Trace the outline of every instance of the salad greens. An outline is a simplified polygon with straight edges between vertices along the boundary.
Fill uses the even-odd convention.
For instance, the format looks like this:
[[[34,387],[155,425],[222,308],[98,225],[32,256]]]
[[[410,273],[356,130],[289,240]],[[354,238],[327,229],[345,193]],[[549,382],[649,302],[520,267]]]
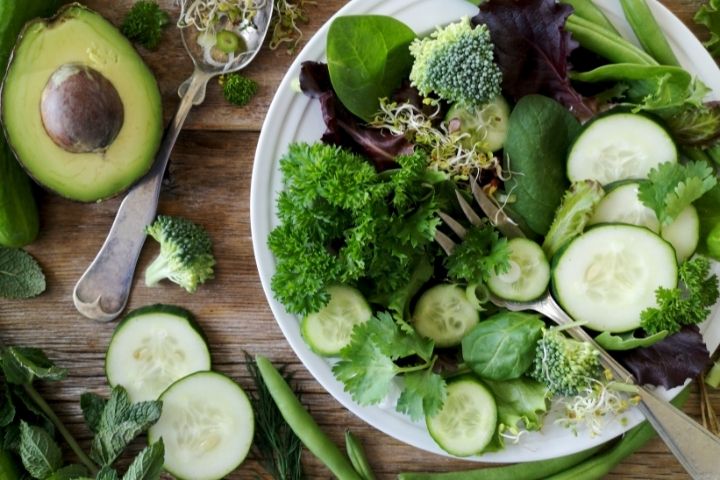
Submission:
[[[463,240],[446,259],[446,263],[449,278],[469,284],[480,284],[487,281],[491,275],[505,273],[509,267],[509,252],[506,238],[501,238],[499,232],[487,221],[483,225],[471,227]]]
[[[706,47],[713,56],[720,56],[720,2],[717,0],[708,0],[697,12],[694,17],[696,23],[706,26],[710,32],[710,39],[705,44]]]
[[[0,246],[0,297],[10,299],[22,299],[34,297],[42,293],[46,287],[46,282],[45,277],[40,267],[35,259],[28,253],[20,249],[10,248]]]

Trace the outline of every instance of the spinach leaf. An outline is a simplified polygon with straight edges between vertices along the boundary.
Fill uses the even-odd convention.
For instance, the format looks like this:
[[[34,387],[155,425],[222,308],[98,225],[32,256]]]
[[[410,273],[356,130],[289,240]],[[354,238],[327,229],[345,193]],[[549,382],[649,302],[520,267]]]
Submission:
[[[669,333],[666,329],[645,337],[636,337],[634,332],[630,332],[615,334],[608,332],[603,332],[595,338],[595,341],[606,350],[622,351],[629,350],[641,347],[648,347],[659,341],[664,339]]]
[[[412,59],[408,48],[416,33],[403,23],[390,17],[374,15],[362,15],[360,16],[342,16],[335,19],[329,29],[327,40],[327,58],[332,86],[343,105],[356,115],[367,121],[371,120],[379,108],[379,98],[389,97],[408,75],[412,64]]]
[[[537,315],[518,312],[502,312],[482,321],[465,336],[462,341],[462,355],[465,363],[479,376],[486,379],[502,381],[520,377],[531,365],[535,355],[536,344],[541,337],[544,324]]]
[[[537,95],[529,95],[520,100],[512,112],[509,121],[508,135],[505,145],[505,170],[511,172],[511,178],[506,184],[506,189],[517,199],[511,206],[512,212],[522,218],[529,229],[539,235],[545,235],[548,231],[568,185],[565,173],[565,163],[569,146],[579,133],[581,128],[577,120],[559,103],[549,98]]]

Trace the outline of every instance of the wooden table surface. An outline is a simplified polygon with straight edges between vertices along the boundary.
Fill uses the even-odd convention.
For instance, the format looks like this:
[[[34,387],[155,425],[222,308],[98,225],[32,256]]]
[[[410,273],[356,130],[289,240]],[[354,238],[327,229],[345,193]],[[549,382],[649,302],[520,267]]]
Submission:
[[[235,378],[243,387],[252,388],[243,362],[243,351],[265,355],[278,365],[287,364],[295,376],[303,401],[326,432],[340,445],[344,430],[349,427],[364,441],[372,465],[380,478],[391,478],[400,471],[446,471],[473,468],[476,464],[430,454],[406,445],[366,425],[334,400],[306,371],[284,339],[264,298],[252,253],[249,213],[250,182],[254,153],[261,125],[275,90],[293,58],[284,51],[263,51],[245,73],[260,83],[259,93],[247,108],[234,107],[223,101],[216,83],[211,84],[205,104],[192,111],[172,157],[172,187],[163,191],[159,209],[161,213],[183,215],[206,226],[214,239],[218,264],[215,279],[190,295],[170,283],[150,290],[137,280],[129,305],[130,309],[157,302],[181,305],[193,311],[209,337],[215,368]],[[47,275],[48,289],[41,297],[27,301],[0,302],[0,331],[7,344],[34,345],[46,349],[50,357],[70,372],[66,381],[41,389],[85,446],[90,436],[82,421],[78,397],[86,390],[108,394],[103,368],[105,348],[116,324],[99,324],[79,316],[72,303],[72,287],[100,248],[120,201],[119,197],[100,204],[83,205],[40,193],[42,230],[39,239],[27,249],[39,260]],[[191,65],[182,48],[177,30],[167,29],[159,52],[140,51],[157,76],[164,99],[166,119],[172,114],[177,103],[176,87],[191,73]],[[676,479],[689,478],[661,441],[656,438],[614,470],[609,479]],[[302,26],[306,40],[346,1],[340,0],[320,0],[310,7],[310,23]],[[85,1],[117,24],[131,4],[132,0],[89,0]],[[663,2],[702,37],[703,30],[693,27],[691,18],[701,2],[697,0],[669,0]],[[251,455],[231,478],[266,477],[257,460]],[[331,478],[331,474],[309,454],[303,459],[309,478]],[[140,257],[139,272],[156,255],[158,246],[150,241]],[[699,419],[699,400],[696,390],[684,410]],[[176,14],[173,0],[163,0],[162,5]],[[720,394],[713,395],[715,407],[720,409]]]

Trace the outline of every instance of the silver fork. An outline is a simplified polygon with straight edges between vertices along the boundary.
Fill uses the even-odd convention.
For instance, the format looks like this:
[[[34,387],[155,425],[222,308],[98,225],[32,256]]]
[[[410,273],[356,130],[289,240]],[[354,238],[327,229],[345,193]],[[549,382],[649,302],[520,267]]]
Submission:
[[[640,398],[639,408],[678,460],[692,477],[699,480],[711,480],[720,478],[717,461],[720,456],[720,439],[704,428],[691,418],[647,388],[636,384],[634,376],[597,344],[585,330],[578,326],[568,326],[565,331],[576,340],[588,342],[598,351],[602,365],[613,373],[614,378],[629,385],[634,385]],[[576,323],[560,306],[547,290],[543,296],[533,302],[517,302],[501,299],[492,294],[488,295],[490,302],[499,307],[514,311],[534,311],[540,313],[559,325],[564,326]],[[510,238],[524,236],[521,230],[475,181],[470,179],[473,196],[484,213],[501,232]],[[456,192],[459,204],[468,220],[474,225],[479,225],[482,219],[460,193]],[[454,234],[463,239],[467,233],[462,224],[441,211],[440,216]],[[450,256],[457,244],[448,236],[437,230],[435,240]]]

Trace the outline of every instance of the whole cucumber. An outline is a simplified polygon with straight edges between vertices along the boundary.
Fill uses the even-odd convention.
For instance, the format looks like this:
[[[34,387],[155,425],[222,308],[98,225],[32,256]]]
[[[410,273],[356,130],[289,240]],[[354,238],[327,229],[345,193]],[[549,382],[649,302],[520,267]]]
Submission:
[[[0,133],[0,245],[11,247],[18,247],[28,244],[36,238],[39,227],[38,213],[29,178],[25,174],[8,147],[3,136]],[[58,0],[2,0],[0,4],[0,73],[4,74],[10,54],[18,36],[26,22],[34,18],[53,14],[62,1]]]

